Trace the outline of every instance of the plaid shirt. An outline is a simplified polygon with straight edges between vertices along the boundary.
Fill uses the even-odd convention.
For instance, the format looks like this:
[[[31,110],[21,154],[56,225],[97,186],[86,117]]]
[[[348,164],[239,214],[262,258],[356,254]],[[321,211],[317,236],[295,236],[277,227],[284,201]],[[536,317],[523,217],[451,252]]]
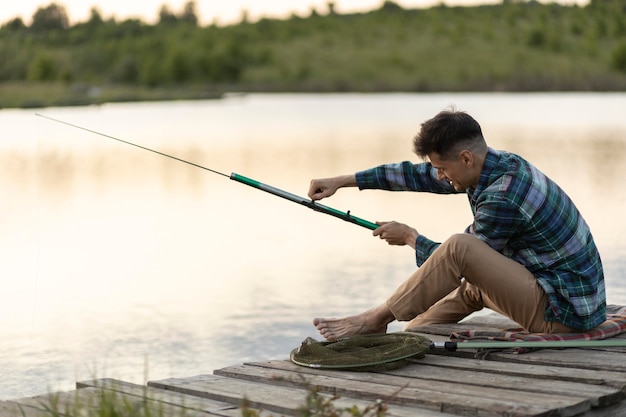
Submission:
[[[602,323],[606,317],[606,302],[603,270],[601,260],[588,226],[571,200],[561,188],[532,165],[519,156],[511,153],[489,149],[477,186],[466,191],[474,217],[473,222],[465,231],[484,241],[495,250],[525,266],[535,277],[548,296],[548,304],[545,315],[545,321],[558,321],[570,327],[582,330],[588,330]],[[437,180],[437,171],[428,163],[413,164],[409,162],[384,165],[357,173],[357,182],[360,189],[379,189],[397,191],[418,191],[445,194],[458,193],[448,182]],[[416,261],[420,266],[440,244],[420,235],[416,242]]]

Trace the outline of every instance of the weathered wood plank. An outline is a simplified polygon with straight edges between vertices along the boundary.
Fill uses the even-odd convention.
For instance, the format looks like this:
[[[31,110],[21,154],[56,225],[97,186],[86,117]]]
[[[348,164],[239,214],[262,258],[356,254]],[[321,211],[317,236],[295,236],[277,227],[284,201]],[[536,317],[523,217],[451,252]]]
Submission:
[[[319,387],[324,391],[352,398],[360,398],[372,400],[381,399],[392,404],[407,404],[444,410],[453,410],[458,413],[500,416],[507,415],[529,416],[552,415],[573,416],[591,408],[591,400],[571,394],[563,395],[524,391],[522,386],[509,389],[464,384],[457,381],[439,381],[435,384],[431,381],[377,373],[345,372],[313,370],[306,372],[311,368],[303,368],[285,361],[276,361],[271,368],[248,365],[234,366],[214,371],[219,375],[262,383],[308,387],[312,385]]]
[[[507,398],[498,391],[502,389],[515,391],[514,398],[521,402],[525,399],[536,404],[538,398],[535,393],[546,394],[553,398],[557,396],[585,398],[590,401],[591,407],[602,407],[620,402],[626,396],[619,388],[578,382],[549,380],[535,377],[532,372],[528,373],[518,372],[525,366],[519,366],[516,374],[501,372],[491,372],[487,369],[474,369],[455,367],[438,366],[437,361],[425,361],[402,369],[374,374],[353,373],[352,378],[361,381],[370,381],[398,386],[423,387],[421,388],[436,387],[440,393],[443,389],[442,383],[447,383],[457,394],[464,390],[468,390],[470,394],[483,391],[490,388],[494,388],[493,395],[500,399]],[[311,368],[303,368],[286,361],[255,362],[248,365],[302,373],[308,372]],[[344,374],[344,372],[331,372],[323,371],[319,374],[331,375]],[[400,378],[384,378],[383,375],[396,376]],[[217,374],[224,375],[224,370],[217,370]],[[461,384],[463,389],[459,390],[456,384]],[[437,385],[433,385],[432,381],[438,381]],[[475,361],[477,365],[484,361]],[[347,379],[352,379],[348,374]]]
[[[626,373],[620,372],[592,370],[569,367],[538,365],[531,363],[526,363],[465,359],[460,358],[436,355],[427,355],[426,357],[415,361],[418,364],[423,364],[462,370],[486,372],[496,374],[519,375],[526,375],[540,379],[576,382],[594,385],[604,385],[614,387],[626,392]]]
[[[78,389],[87,388],[96,388],[100,390],[108,390],[127,395],[143,398],[148,398],[153,401],[180,407],[185,410],[186,415],[189,410],[200,411],[211,415],[228,416],[241,416],[241,411],[238,406],[227,403],[185,394],[147,386],[135,384],[113,379],[105,378],[96,380],[82,381],[76,383]]]
[[[545,349],[539,351],[517,355],[501,353],[491,353],[487,359],[509,362],[547,366],[554,366],[569,367],[587,370],[591,370],[613,372],[626,372],[626,361],[624,361],[625,353],[607,351],[580,349],[568,349],[564,350],[550,349]]]
[[[493,389],[497,392],[500,389],[514,390],[520,393],[528,394],[530,398],[538,398],[532,393],[554,396],[572,396],[589,400],[592,407],[602,407],[618,403],[624,399],[624,392],[617,388],[606,386],[556,380],[538,379],[528,375],[523,376],[500,374],[472,371],[465,371],[457,369],[447,369],[435,366],[418,365],[394,371],[390,374],[408,378],[414,380],[422,380],[428,383],[434,381],[438,384],[444,381],[458,381],[467,386],[480,387],[480,391]]]
[[[0,417],[50,417],[50,414],[41,409],[19,404],[19,403],[12,401],[0,401]]]
[[[241,411],[238,407],[225,403],[220,403],[204,398],[200,398],[114,380],[96,380],[77,383],[79,387],[76,391],[55,393],[25,398],[9,402],[11,407],[6,409],[13,415],[25,417],[49,417],[53,415],[52,411],[59,415],[70,415],[74,416],[82,414],[79,410],[90,410],[94,412],[100,407],[103,396],[103,390],[116,391],[110,395],[108,401],[113,398],[117,405],[117,411],[123,414],[125,410],[132,410],[135,415],[137,410],[142,408],[146,409],[146,415],[158,415],[194,417],[216,416],[221,417],[241,417]],[[19,411],[20,407],[29,413],[24,416],[14,413],[15,409]],[[269,413],[257,410],[260,417],[269,417]]]
[[[69,410],[77,408],[77,394],[73,391],[71,392],[59,392],[51,393],[28,397],[16,400],[12,400],[16,403],[23,406],[30,407],[43,411],[52,409],[64,413]],[[92,390],[85,394],[90,395],[96,395],[98,391]]]
[[[294,384],[290,386],[281,386],[255,383],[213,375],[201,375],[189,378],[173,378],[157,381],[149,381],[148,386],[171,390],[239,405],[244,397],[252,407],[292,416],[301,416],[301,408],[309,391],[305,389],[294,388]],[[434,410],[423,409],[418,407],[411,407],[395,404],[390,404],[387,415],[391,417],[449,417],[451,414],[442,413],[440,409]],[[375,401],[365,401],[360,399],[340,397],[334,400],[335,408],[348,408],[356,406],[363,410],[368,407],[375,405]],[[327,394],[319,394],[328,399],[333,397]]]
[[[48,394],[16,400],[16,403],[25,407],[29,407],[47,412],[48,416],[57,414],[62,415],[81,415],[80,410],[90,410],[94,412],[100,408],[102,403],[102,390],[91,387],[68,392],[60,392]],[[145,415],[167,415],[174,416],[181,415],[182,408],[178,406],[174,406],[153,401],[149,399],[146,400],[136,396],[130,396],[123,393],[116,393],[115,399],[116,405],[122,413],[126,410],[135,410],[145,409]],[[206,416],[208,415],[205,413],[193,410],[186,410],[185,417]]]
[[[593,409],[575,417],[626,417],[626,402],[620,402],[622,403],[612,405],[604,408],[599,408]]]

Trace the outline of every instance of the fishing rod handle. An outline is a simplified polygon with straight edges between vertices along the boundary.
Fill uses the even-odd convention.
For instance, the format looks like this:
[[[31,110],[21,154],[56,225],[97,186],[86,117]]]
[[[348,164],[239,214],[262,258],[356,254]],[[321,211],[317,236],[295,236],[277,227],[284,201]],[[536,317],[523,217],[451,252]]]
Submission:
[[[303,204],[316,211],[324,213],[341,219],[355,224],[361,226],[370,230],[374,230],[381,226],[374,223],[366,220],[352,215],[350,211],[346,212],[343,212],[335,209],[315,202],[311,200],[307,200]]]
[[[451,352],[455,352],[456,351],[458,346],[456,342],[447,341],[445,342],[432,342],[428,345],[430,350],[439,349],[444,349]]]
[[[377,224],[352,215],[348,212],[346,213],[324,205],[316,203],[313,201],[274,187],[233,172],[230,176],[230,179],[261,190],[297,203],[303,205],[312,209],[341,219],[361,226],[370,230],[374,230],[380,226]]]

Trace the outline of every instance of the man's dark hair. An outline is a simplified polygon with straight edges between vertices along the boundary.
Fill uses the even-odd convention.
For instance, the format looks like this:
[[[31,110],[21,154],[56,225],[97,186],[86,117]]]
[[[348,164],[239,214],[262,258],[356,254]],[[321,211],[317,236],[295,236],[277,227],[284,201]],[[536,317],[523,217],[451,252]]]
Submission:
[[[471,150],[474,152],[486,152],[487,148],[480,126],[476,120],[466,113],[452,109],[441,111],[441,112],[421,125],[421,130],[414,138],[414,152],[423,159],[433,152],[437,154],[443,159],[450,159],[456,157],[455,153],[460,152],[463,148]]]

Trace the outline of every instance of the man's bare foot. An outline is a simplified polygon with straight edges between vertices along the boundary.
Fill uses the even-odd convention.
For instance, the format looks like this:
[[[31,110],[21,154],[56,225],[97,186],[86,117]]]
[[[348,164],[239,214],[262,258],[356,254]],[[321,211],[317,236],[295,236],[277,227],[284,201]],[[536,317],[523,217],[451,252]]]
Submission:
[[[313,322],[320,334],[326,339],[330,341],[356,335],[379,333],[386,333],[388,324],[392,322],[395,318],[385,304],[380,306],[356,315],[338,319],[315,318]]]

